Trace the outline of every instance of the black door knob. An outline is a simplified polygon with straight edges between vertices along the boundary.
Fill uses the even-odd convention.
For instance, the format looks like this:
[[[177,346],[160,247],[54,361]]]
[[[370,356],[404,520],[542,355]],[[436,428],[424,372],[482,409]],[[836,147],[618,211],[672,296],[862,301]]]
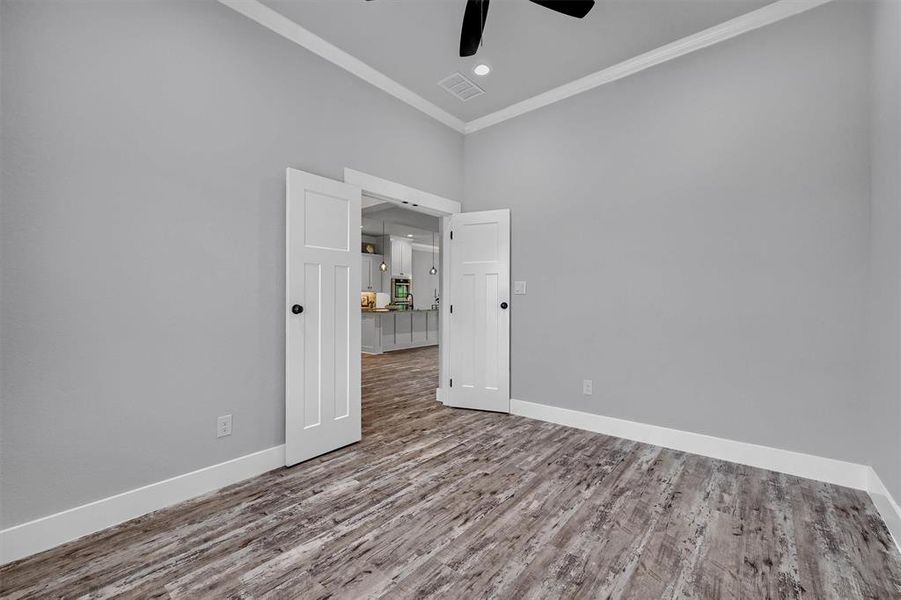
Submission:
[[[297,304],[293,305],[291,310],[294,314],[298,314],[302,313],[304,309],[301,305]]]
[[[508,307],[508,303],[506,302],[502,302],[500,305],[501,309],[507,309]]]

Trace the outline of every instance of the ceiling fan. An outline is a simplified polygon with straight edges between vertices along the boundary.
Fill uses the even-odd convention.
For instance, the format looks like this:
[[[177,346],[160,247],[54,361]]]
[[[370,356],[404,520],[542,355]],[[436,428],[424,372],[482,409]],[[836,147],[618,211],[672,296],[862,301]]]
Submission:
[[[461,57],[467,57],[475,55],[480,47],[484,28],[489,6],[489,0],[467,0],[462,27],[459,53]],[[594,6],[596,0],[529,0],[534,3],[559,13],[580,19],[586,16]]]
[[[475,55],[480,47],[489,5],[489,0],[467,0],[463,21],[460,42],[460,49],[459,53],[462,58]],[[580,19],[586,16],[595,4],[595,0],[529,0],[534,3],[559,13]]]

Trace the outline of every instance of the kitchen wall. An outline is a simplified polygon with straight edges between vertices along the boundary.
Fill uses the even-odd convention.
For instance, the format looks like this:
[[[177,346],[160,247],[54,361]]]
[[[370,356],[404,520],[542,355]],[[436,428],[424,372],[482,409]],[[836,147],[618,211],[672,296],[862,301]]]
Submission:
[[[872,201],[870,217],[870,275],[872,290],[870,310],[872,401],[866,436],[872,455],[871,463],[896,500],[901,500],[901,80],[901,4],[893,0],[876,2],[873,14],[873,107],[871,127],[872,133]]]
[[[433,253],[429,251],[418,250],[414,247],[412,255],[412,291],[414,295],[414,307],[420,309],[427,309],[431,307],[438,292],[439,284],[439,274],[431,275],[429,271],[433,264]],[[436,252],[434,256],[434,263],[436,267],[440,267],[440,255]],[[437,234],[435,238],[440,239]]]
[[[2,149],[0,314],[2,402],[0,528],[283,443],[284,429],[284,178],[288,166],[340,179],[345,165],[454,199],[461,199],[462,136],[218,3],[210,1],[50,2],[12,1],[0,7],[0,69]],[[216,416],[234,414],[234,435],[216,439]]]
[[[512,394],[514,398],[856,462],[869,462],[866,322],[867,266],[869,253],[871,8],[867,3],[835,2],[471,135],[465,139],[465,210],[512,208],[512,279],[528,281],[528,295],[512,297]],[[581,381],[593,378],[594,396],[583,396]]]

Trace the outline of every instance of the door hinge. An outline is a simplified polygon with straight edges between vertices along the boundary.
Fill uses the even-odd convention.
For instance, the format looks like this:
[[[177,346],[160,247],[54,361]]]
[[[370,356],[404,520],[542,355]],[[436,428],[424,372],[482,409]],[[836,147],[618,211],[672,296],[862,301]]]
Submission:
[[[450,378],[449,384],[452,389],[453,386],[453,380],[454,379]]]
[[[453,232],[451,229],[450,234],[450,239],[453,240]]]
[[[453,305],[450,305],[450,313],[453,314]]]

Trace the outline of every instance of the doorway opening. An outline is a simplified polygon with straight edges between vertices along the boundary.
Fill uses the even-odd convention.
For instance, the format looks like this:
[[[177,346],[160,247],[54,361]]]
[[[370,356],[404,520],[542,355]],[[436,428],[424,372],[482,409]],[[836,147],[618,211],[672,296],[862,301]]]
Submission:
[[[384,426],[384,422],[396,417],[391,413],[410,414],[430,407],[422,402],[429,399],[434,403],[435,391],[439,386],[440,307],[441,221],[439,217],[411,210],[405,206],[364,195],[361,213],[361,359],[363,436]]]
[[[288,168],[286,196],[286,464],[290,466],[362,439],[363,352],[374,358],[391,356],[397,368],[388,377],[403,377],[404,370],[415,371],[418,360],[431,375],[419,379],[434,387],[436,399],[450,407],[509,412],[510,280],[510,215],[507,209],[462,213],[458,202],[346,168],[343,182]],[[430,400],[431,392],[419,390],[417,398]]]
[[[449,393],[450,334],[445,326],[449,321],[449,305],[440,301],[449,284],[447,265],[452,217],[462,212],[461,203],[349,168],[344,169],[344,182],[361,188],[361,247],[364,231],[382,235],[366,236],[369,240],[384,238],[381,248],[386,270],[380,271],[381,262],[372,261],[374,287],[380,284],[382,296],[376,297],[377,307],[393,300],[392,277],[405,278],[405,270],[411,270],[409,292],[413,294],[412,303],[414,307],[431,309],[435,304],[435,310],[426,316],[426,341],[422,342],[422,333],[417,333],[416,342],[410,341],[410,349],[417,343],[438,352],[438,379],[434,394],[438,402],[444,402]],[[427,273],[424,279],[421,272],[425,265],[422,254],[418,255],[417,273],[413,273],[413,251],[423,252],[430,246],[435,252],[434,265],[436,273]],[[395,244],[398,257],[397,264],[392,266],[391,235],[396,239],[416,241],[416,245]],[[401,349],[388,334],[383,340],[382,352],[386,348]],[[361,272],[361,288],[368,286],[368,275],[363,261]],[[361,330],[361,350],[372,355],[372,347],[366,348]],[[401,321],[401,332],[406,332],[406,320]],[[422,327],[422,316],[416,316],[418,327]],[[389,222],[394,222],[394,229],[390,229]],[[428,271],[432,268],[430,256]]]
[[[361,332],[362,352],[367,355],[377,355],[388,352],[439,345],[440,317],[440,255],[441,221],[437,217],[394,206],[387,202],[368,202],[362,209],[361,230],[361,313],[363,321]]]

